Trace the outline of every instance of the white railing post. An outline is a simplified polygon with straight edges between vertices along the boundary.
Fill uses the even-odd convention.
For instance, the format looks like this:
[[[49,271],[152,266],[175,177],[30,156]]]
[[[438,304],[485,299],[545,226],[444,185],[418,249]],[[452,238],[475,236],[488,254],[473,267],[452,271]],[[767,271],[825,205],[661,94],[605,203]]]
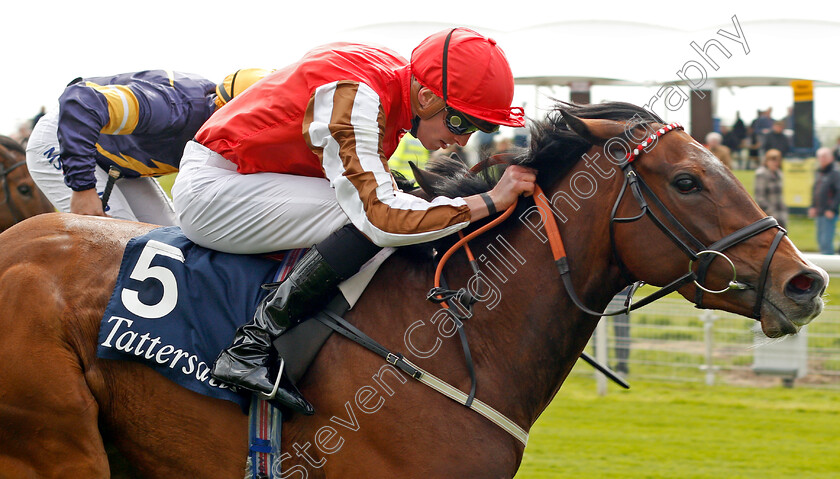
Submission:
[[[705,364],[700,366],[700,370],[705,370],[705,381],[708,386],[714,385],[716,368],[713,363],[713,354],[714,350],[713,337],[713,325],[717,317],[712,310],[703,310],[698,317],[703,321],[704,327],[705,359]]]
[[[595,349],[596,361],[601,364],[607,366],[608,364],[608,349],[607,326],[608,319],[606,317],[602,317],[599,321],[595,333]],[[607,377],[603,374],[599,372],[595,372],[597,388],[597,392],[599,396],[605,396],[607,392]]]

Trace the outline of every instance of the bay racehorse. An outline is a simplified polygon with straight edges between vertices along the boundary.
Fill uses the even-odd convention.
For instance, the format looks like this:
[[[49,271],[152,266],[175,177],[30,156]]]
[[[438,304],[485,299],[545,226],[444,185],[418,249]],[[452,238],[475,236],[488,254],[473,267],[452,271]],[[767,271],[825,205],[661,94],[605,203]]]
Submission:
[[[0,135],[0,180],[2,184],[2,203],[0,203],[0,231],[4,230],[26,218],[39,214],[55,211],[48,199],[37,187],[29,174],[25,160],[25,151],[19,143],[11,138]]]
[[[676,285],[680,294],[703,305],[753,317],[756,304],[764,333],[774,337],[795,332],[822,311],[827,274],[807,261],[754,202],[728,169],[679,127],[667,126],[639,107],[617,103],[591,106],[569,106],[534,125],[531,148],[510,161],[533,166],[550,205],[538,210],[531,199],[523,199],[509,219],[471,243],[489,293],[475,305],[474,315],[463,327],[470,342],[478,386],[476,396],[527,431],[556,394],[581,353],[600,318],[581,310],[566,292],[558,265],[565,266],[580,304],[598,312],[633,279],[664,286],[694,269],[696,275]],[[94,217],[54,214],[28,219],[0,236],[0,477],[109,477],[107,445],[113,443],[135,471],[146,477],[242,478],[247,451],[247,418],[235,404],[194,394],[135,362],[101,360],[95,354],[99,323],[114,286],[125,242],[154,226]],[[313,417],[291,416],[283,427],[284,477],[337,478],[510,478],[516,473],[526,447],[487,419],[404,375],[375,354],[333,334],[298,385],[318,412]],[[433,262],[422,248],[399,251],[384,264],[347,318],[382,344],[464,392],[472,384],[451,322],[436,315],[440,308],[424,299],[436,276]],[[450,167],[447,181],[434,181],[432,187],[450,195],[489,189],[482,177]],[[449,285],[460,288],[476,277],[464,256],[456,253],[444,268]],[[555,218],[567,257],[559,260],[546,238],[548,217]],[[698,295],[699,287],[722,293]]]

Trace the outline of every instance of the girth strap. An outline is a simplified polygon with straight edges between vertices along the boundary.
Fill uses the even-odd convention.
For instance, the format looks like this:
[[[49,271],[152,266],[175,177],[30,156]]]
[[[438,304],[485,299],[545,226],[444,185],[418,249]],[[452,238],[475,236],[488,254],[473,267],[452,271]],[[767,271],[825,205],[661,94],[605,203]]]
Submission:
[[[382,357],[388,362],[415,379],[447,397],[477,412],[513,436],[523,444],[523,446],[527,445],[528,433],[514,422],[496,410],[479,399],[470,400],[469,396],[458,389],[415,365],[398,353],[393,353],[341,317],[328,311],[324,311],[314,317],[335,331],[349,339],[354,341]]]
[[[466,401],[465,406],[470,407],[474,399],[477,388],[477,379],[471,352],[465,330],[463,321],[469,318],[472,312],[472,303],[473,299],[465,289],[460,290],[458,295],[454,296],[450,295],[440,295],[440,290],[446,291],[448,287],[445,276],[441,275],[440,280],[441,284],[441,288],[435,288],[427,295],[427,299],[438,303],[443,302],[436,299],[440,296],[450,305],[445,310],[456,324],[471,382],[470,393]],[[458,303],[467,308],[468,315],[461,314],[457,311],[461,310]],[[464,295],[470,296],[465,299],[470,304],[464,305],[463,302]]]
[[[338,333],[355,342],[384,358],[388,363],[397,367],[410,376],[418,379],[422,374],[415,368],[404,360],[403,355],[399,353],[393,353],[340,316],[328,310],[324,310],[314,317]]]

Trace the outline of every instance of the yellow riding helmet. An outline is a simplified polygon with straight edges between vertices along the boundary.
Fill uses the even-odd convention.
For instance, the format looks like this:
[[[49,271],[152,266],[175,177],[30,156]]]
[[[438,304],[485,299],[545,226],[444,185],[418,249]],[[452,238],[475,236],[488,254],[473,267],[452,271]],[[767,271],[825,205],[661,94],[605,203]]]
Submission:
[[[220,108],[236,96],[258,81],[272,72],[274,70],[269,70],[257,68],[250,68],[246,69],[241,69],[231,74],[227,75],[223,81],[216,88],[216,97],[215,102],[218,108]]]

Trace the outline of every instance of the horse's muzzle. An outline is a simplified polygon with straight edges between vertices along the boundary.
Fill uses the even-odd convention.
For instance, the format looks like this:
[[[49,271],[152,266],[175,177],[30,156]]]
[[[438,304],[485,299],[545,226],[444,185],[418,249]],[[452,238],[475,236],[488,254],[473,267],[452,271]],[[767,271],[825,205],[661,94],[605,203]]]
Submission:
[[[794,276],[788,280],[784,287],[784,295],[803,310],[803,316],[799,317],[790,317],[791,321],[798,326],[807,324],[822,311],[822,296],[825,291],[828,281],[828,277],[824,270],[818,269],[808,269]]]
[[[828,282],[828,275],[821,268],[804,268],[785,282],[782,290],[784,294],[783,299],[775,295],[775,299],[767,298],[760,318],[762,330],[766,336],[774,338],[797,333],[801,327],[809,323],[822,312],[824,305],[822,297]]]

